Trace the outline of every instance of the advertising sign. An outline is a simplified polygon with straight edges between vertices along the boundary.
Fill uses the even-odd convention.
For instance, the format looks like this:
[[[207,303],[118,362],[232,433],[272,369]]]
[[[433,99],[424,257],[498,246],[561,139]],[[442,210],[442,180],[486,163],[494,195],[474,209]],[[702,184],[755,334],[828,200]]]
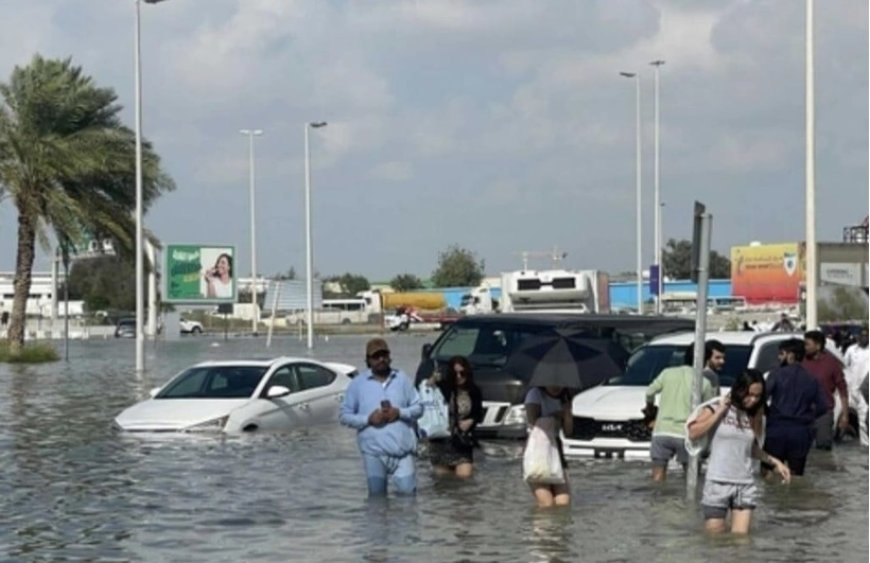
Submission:
[[[731,278],[733,295],[743,297],[751,304],[774,302],[781,303],[794,303],[798,300],[800,283],[804,279],[805,265],[805,247],[802,242],[731,247]]]
[[[234,247],[227,246],[184,244],[171,244],[166,246],[166,276],[165,301],[179,303],[199,303],[203,304],[236,302],[236,278],[234,268]]]
[[[824,284],[843,285],[848,286],[861,287],[861,264],[855,263],[820,263],[820,282]]]

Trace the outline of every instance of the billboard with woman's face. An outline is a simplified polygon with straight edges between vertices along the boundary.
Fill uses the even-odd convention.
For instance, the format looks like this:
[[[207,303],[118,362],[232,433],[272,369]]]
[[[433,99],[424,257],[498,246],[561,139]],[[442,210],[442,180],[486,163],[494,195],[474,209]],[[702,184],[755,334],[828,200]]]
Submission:
[[[180,303],[230,303],[236,301],[236,279],[234,271],[234,246],[193,245],[167,245],[165,276],[166,280],[165,301]]]

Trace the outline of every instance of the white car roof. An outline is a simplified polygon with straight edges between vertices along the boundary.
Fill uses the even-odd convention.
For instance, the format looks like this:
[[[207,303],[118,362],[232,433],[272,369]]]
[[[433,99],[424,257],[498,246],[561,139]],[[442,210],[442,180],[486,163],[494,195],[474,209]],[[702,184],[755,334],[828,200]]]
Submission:
[[[296,357],[282,356],[270,359],[266,358],[254,358],[231,360],[223,360],[207,361],[198,363],[191,367],[224,366],[239,366],[262,367],[269,368],[278,363],[297,362],[312,362],[322,364],[322,361],[304,357]]]
[[[787,338],[802,338],[802,334],[794,333],[795,334],[779,332],[760,333],[749,331],[729,331],[713,332],[707,331],[707,340],[717,340],[726,345],[752,345],[753,343],[774,340],[783,340]],[[662,344],[687,345],[694,342],[694,332],[687,332],[665,335],[654,339],[650,344]]]

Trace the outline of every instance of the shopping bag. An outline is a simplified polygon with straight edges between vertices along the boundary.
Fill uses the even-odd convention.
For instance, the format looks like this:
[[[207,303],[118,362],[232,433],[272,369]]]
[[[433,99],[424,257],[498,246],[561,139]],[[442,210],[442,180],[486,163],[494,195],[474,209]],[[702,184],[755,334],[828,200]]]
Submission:
[[[451,437],[450,429],[448,407],[444,398],[440,390],[435,386],[431,386],[425,381],[420,383],[418,390],[420,401],[423,407],[423,415],[417,420],[418,435],[424,439]]]
[[[561,459],[556,445],[554,420],[547,418],[540,418],[529,431],[523,458],[523,476],[524,480],[531,483],[548,484],[565,484],[565,479]]]

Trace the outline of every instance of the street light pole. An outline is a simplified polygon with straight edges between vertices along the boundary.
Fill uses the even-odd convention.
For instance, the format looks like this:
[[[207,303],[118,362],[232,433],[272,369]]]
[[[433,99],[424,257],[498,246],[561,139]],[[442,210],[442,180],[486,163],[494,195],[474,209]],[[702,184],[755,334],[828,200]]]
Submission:
[[[305,177],[305,203],[306,237],[307,303],[307,347],[309,350],[313,349],[313,325],[314,321],[313,310],[313,260],[312,237],[311,204],[310,152],[309,149],[309,128],[319,128],[327,126],[327,122],[310,122],[305,124],[304,129],[304,155]]]
[[[135,141],[135,218],[136,241],[135,258],[136,282],[136,336],[135,367],[137,374],[144,371],[144,275],[143,196],[142,148],[141,75],[140,6],[141,0],[134,0],[135,8],[134,43],[134,89]],[[145,0],[146,3],[155,4],[164,0]]]
[[[815,169],[814,130],[815,121],[814,105],[814,0],[806,0],[806,39],[805,43],[806,55],[805,69],[806,75],[805,93],[806,99],[806,131],[805,184],[806,200],[805,214],[806,236],[806,270],[805,274],[806,286],[806,326],[809,331],[818,327],[817,310],[817,256],[815,214]]]
[[[144,311],[144,289],[143,285],[144,271],[143,242],[143,206],[142,145],[141,85],[140,44],[140,0],[135,0],[134,67],[135,159],[135,207],[136,239],[135,260],[136,282],[136,348],[135,352],[136,372],[144,372],[144,333],[143,329]]]
[[[655,301],[655,314],[661,314],[662,310],[661,298],[663,291],[663,284],[664,276],[662,270],[662,228],[660,182],[660,89],[659,85],[660,75],[660,67],[665,64],[665,60],[655,60],[650,63],[654,68],[655,97],[654,110],[654,242],[655,248],[653,262],[656,267],[656,284],[658,291]]]
[[[639,73],[624,72],[620,72],[621,76],[634,79],[636,88],[636,247],[637,305],[638,314],[643,314],[643,292],[642,287],[643,283],[642,274],[642,184],[641,143],[641,101]]]
[[[250,203],[251,227],[251,271],[252,280],[251,284],[252,304],[252,332],[253,336],[258,336],[259,318],[259,312],[257,294],[256,230],[255,199],[255,169],[254,146],[254,137],[263,135],[263,131],[258,129],[254,130],[242,129],[240,133],[249,137],[249,181]]]

